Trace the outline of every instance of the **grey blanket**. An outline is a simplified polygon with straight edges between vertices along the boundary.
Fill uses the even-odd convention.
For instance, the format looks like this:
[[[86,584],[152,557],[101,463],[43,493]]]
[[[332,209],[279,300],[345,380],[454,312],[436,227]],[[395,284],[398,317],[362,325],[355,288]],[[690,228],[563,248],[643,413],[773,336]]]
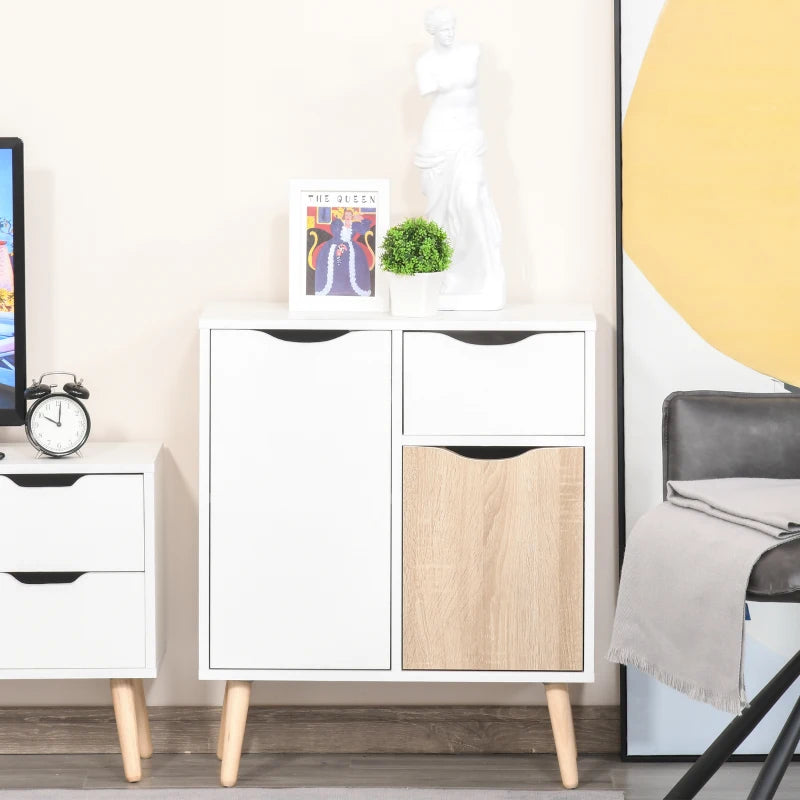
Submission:
[[[800,480],[734,478],[669,482],[667,501],[645,514],[635,525],[627,541],[611,644],[608,660],[633,666],[691,697],[732,713],[740,713],[747,703],[743,677],[744,612],[746,591],[753,566],[765,552],[800,534]]]

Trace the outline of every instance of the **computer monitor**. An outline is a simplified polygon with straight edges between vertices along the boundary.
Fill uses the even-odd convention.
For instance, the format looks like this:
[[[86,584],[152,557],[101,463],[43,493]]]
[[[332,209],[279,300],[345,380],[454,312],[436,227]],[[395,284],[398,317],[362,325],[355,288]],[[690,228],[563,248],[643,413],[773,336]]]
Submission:
[[[26,385],[25,364],[25,268],[23,178],[23,145],[21,139],[0,137],[0,426],[20,425],[24,422],[26,405],[23,393]]]

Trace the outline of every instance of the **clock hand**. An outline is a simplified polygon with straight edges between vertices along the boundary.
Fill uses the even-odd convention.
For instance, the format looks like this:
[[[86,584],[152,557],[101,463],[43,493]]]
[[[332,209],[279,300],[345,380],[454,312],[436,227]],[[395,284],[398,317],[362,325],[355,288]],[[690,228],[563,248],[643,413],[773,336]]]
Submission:
[[[43,415],[44,418],[60,427],[61,423],[60,422],[45,415]]]
[[[60,401],[58,404],[58,423],[59,427],[61,423],[62,405]]]

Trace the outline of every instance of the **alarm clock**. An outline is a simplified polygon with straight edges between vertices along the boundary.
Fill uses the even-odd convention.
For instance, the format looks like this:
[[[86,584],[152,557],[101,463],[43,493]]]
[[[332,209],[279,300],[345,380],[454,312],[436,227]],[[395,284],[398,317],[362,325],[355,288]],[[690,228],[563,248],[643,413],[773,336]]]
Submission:
[[[88,439],[91,427],[89,414],[85,406],[81,401],[89,398],[89,392],[75,374],[57,371],[46,373],[34,381],[24,392],[25,399],[34,401],[26,414],[25,425],[26,434],[29,442],[40,454],[55,458],[59,458],[78,452]],[[54,375],[70,375],[72,380],[63,384],[62,391],[56,391],[58,384],[44,383],[44,379]]]

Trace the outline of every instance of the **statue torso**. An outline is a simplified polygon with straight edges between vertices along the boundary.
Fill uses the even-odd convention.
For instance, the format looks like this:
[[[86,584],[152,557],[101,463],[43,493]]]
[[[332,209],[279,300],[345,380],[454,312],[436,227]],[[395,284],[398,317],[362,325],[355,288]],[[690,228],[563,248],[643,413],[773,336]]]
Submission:
[[[459,89],[474,88],[477,84],[480,49],[477,44],[462,44],[453,46],[442,52],[435,49],[431,49],[421,56],[417,63],[417,74],[423,94],[428,86],[435,85],[438,92],[448,92]]]
[[[455,45],[443,52],[432,49],[421,56],[417,63],[416,70],[420,90],[424,95],[433,94],[431,106],[423,127],[419,151],[437,151],[456,148],[465,136],[474,136],[481,132],[478,115],[477,94],[478,68],[480,49],[476,44]]]

